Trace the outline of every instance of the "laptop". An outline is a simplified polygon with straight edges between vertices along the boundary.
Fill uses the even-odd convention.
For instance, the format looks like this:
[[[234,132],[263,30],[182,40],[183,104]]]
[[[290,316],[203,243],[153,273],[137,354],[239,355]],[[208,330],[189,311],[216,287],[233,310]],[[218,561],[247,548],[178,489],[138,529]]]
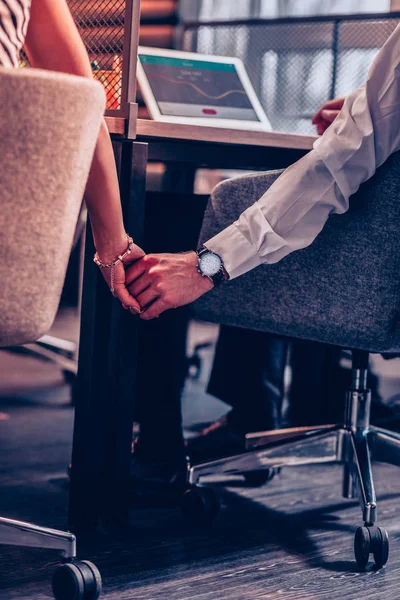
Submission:
[[[163,122],[221,127],[238,129],[270,131],[272,128],[252,86],[242,61],[238,58],[207,55],[195,53],[144,47],[139,47],[137,76],[139,85],[148,110],[152,119]]]

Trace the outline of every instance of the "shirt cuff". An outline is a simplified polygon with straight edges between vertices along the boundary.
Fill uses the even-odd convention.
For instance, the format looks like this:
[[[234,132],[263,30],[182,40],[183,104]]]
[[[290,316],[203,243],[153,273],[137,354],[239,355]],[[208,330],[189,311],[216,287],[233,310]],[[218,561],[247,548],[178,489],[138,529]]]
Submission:
[[[204,244],[209,250],[219,255],[223,261],[225,267],[231,279],[235,278],[260,265],[261,261],[253,246],[240,231],[236,225],[232,224],[221,232],[212,238]]]

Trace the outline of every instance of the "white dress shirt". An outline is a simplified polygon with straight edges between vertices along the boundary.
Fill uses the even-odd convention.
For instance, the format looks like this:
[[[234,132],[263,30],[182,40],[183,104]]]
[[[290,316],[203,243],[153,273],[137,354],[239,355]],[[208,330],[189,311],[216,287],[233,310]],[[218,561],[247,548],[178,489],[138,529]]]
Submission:
[[[258,201],[240,215],[238,220],[206,243],[206,247],[220,255],[231,278],[239,276],[261,264],[269,264],[277,262],[293,251],[309,246],[322,229],[330,214],[342,214],[348,209],[350,196],[355,193],[361,184],[372,176],[380,165],[394,152],[400,148],[400,24],[377,55],[370,69],[366,83],[348,96],[340,113],[324,134],[314,143],[313,150],[286,170]]]

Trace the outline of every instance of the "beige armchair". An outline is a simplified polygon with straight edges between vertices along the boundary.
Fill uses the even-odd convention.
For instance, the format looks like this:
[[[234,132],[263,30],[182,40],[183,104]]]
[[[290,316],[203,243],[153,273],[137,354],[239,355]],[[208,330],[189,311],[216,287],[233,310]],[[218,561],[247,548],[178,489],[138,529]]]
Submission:
[[[0,152],[1,160],[0,183],[0,347],[12,346],[36,340],[48,331],[56,315],[77,221],[105,103],[104,93],[100,84],[83,78],[32,69],[17,71],[0,68]],[[55,598],[94,599],[99,597],[101,589],[101,577],[95,566],[87,561],[76,562],[76,542],[75,535],[0,517],[0,543],[34,547],[54,548],[62,551],[66,563],[57,569],[53,578],[53,591]]]

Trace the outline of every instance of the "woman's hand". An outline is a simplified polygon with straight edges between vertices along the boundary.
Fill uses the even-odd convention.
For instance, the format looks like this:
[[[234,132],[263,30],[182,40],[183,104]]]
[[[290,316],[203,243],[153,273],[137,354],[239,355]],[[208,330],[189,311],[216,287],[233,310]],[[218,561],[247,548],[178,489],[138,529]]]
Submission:
[[[126,256],[121,263],[112,268],[107,268],[99,267],[109,288],[114,287],[113,295],[119,299],[123,307],[127,310],[129,309],[133,314],[137,314],[141,312],[141,308],[139,303],[129,292],[126,286],[126,280],[125,275],[127,267],[133,264],[145,256],[144,252],[140,247],[135,244],[131,249],[131,253]],[[107,264],[114,261],[117,257],[125,252],[127,247],[126,237],[124,243],[117,248],[115,246],[113,251],[109,248],[100,248],[97,250],[99,258],[103,263]],[[111,273],[113,270],[113,285],[111,285]]]
[[[340,111],[344,104],[345,98],[339,98],[328,101],[321,106],[315,114],[312,120],[312,124],[316,125],[317,131],[319,135],[322,135],[335,119],[338,115]]]

